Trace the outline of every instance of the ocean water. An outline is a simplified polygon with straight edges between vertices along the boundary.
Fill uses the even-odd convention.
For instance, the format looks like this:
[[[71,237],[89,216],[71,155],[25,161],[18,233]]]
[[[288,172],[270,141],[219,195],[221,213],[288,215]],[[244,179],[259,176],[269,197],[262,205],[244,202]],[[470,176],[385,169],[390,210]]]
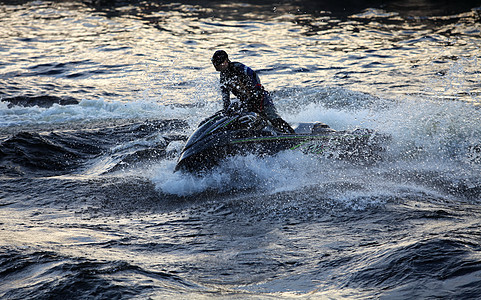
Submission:
[[[474,1],[410,1],[186,1],[170,3],[159,1],[0,1],[0,299],[478,299],[481,288],[481,79],[480,67],[481,3]],[[368,165],[289,151],[262,158],[252,155],[231,157],[201,176],[173,172],[180,149],[200,121],[222,108],[217,74],[209,61],[213,51],[224,48],[232,58],[256,69],[266,89],[271,92],[280,114],[290,123],[321,121],[338,130],[368,128],[389,136],[381,160]]]

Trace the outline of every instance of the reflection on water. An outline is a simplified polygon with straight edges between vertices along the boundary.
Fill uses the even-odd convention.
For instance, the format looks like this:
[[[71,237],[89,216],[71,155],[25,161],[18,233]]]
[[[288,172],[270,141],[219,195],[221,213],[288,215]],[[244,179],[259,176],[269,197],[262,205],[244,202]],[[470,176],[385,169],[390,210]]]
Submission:
[[[478,298],[481,269],[479,231],[480,226],[481,158],[479,105],[480,101],[480,8],[472,1],[443,2],[435,1],[188,1],[183,2],[99,0],[69,2],[0,0],[0,99],[0,150],[0,298],[15,299],[137,298],[182,299],[367,298]],[[284,118],[290,122],[325,122],[335,129],[368,128],[390,136],[379,162],[361,165],[292,152],[260,158],[253,155],[232,157],[202,176],[172,172],[179,152],[189,134],[205,116],[220,108],[217,74],[209,61],[217,48],[225,48],[232,56],[257,70]]]
[[[230,53],[233,59],[242,61],[258,70],[265,85],[272,91],[302,86],[339,86],[376,95],[421,94],[479,102],[479,68],[480,10],[467,1],[459,5],[449,5],[433,10],[434,2],[426,1],[407,2],[395,1],[369,9],[363,1],[353,6],[350,2],[338,4],[311,2],[293,2],[277,4],[269,1],[233,3],[201,2],[175,3],[146,2],[98,6],[89,6],[79,3],[28,2],[21,6],[4,5],[0,7],[0,20],[3,60],[1,66],[2,94],[6,96],[35,95],[45,93],[82,98],[105,97],[127,99],[147,98],[166,103],[203,103],[218,99],[216,85],[217,75],[210,64],[210,56],[215,49],[224,48]],[[435,13],[447,13],[439,17]],[[413,12],[414,5],[420,9]]]

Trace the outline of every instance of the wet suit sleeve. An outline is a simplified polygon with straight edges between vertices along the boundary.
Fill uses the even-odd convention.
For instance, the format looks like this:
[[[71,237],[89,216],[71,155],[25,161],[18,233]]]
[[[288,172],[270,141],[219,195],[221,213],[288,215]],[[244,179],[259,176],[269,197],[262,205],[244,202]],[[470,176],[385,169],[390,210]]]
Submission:
[[[221,89],[223,104],[223,108],[224,112],[228,112],[227,111],[230,105],[230,94],[229,90],[223,87]]]
[[[221,92],[223,104],[223,111],[226,112],[227,112],[228,107],[230,106],[230,90],[227,85],[227,81],[228,81],[227,75],[225,72],[221,72],[220,77],[220,82]]]

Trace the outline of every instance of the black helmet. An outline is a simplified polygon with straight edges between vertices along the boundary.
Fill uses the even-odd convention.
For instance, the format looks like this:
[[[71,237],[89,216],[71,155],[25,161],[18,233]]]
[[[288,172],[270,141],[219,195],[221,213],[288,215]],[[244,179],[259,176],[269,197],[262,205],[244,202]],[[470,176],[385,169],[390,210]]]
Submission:
[[[223,63],[227,58],[228,60],[228,54],[223,50],[217,50],[214,54],[211,60],[214,65],[214,66],[218,66]]]

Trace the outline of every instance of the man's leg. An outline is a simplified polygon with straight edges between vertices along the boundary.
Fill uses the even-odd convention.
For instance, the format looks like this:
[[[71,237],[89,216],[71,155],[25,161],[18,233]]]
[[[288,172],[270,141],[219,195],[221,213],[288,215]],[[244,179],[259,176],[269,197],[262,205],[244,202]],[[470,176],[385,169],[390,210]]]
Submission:
[[[274,119],[270,119],[270,121],[274,127],[278,129],[282,132],[291,134],[295,134],[295,132],[291,126],[284,120],[281,118],[278,118]]]
[[[273,126],[282,132],[290,134],[295,134],[295,132],[289,124],[284,120],[281,117],[278,113],[272,101],[265,101],[264,104],[264,113],[267,118],[271,122]]]

